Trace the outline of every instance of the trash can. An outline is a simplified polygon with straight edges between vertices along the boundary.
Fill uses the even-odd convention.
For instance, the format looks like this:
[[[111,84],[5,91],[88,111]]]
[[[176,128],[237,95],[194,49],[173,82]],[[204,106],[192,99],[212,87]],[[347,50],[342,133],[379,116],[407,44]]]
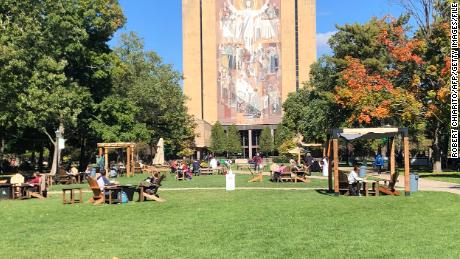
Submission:
[[[418,185],[419,175],[412,173],[410,173],[410,192],[417,192],[418,190]]]
[[[231,191],[235,190],[235,176],[232,171],[231,169],[227,174],[226,177],[226,189],[227,191]]]
[[[363,164],[360,168],[359,175],[360,178],[362,178],[366,177],[366,171],[367,167],[364,165]]]
[[[121,187],[123,192],[125,192],[129,201],[133,201],[134,192],[136,191],[136,187],[134,186],[128,185],[124,185],[122,186]]]

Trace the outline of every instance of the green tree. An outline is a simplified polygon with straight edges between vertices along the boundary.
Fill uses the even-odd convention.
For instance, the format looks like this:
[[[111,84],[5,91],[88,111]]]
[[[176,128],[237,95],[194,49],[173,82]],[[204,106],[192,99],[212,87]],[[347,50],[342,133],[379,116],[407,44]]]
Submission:
[[[219,154],[223,154],[226,150],[227,149],[226,140],[227,139],[224,128],[218,121],[212,126],[211,131],[211,143],[209,149],[212,153]]]
[[[277,125],[277,127],[275,131],[274,142],[275,149],[279,152],[281,152],[280,149],[280,148],[286,140],[291,139],[293,138],[295,134],[296,133],[287,127],[282,123],[282,124]]]
[[[432,140],[433,160],[433,172],[442,172],[442,153],[447,154],[449,145],[450,97],[450,44],[450,4],[456,1],[451,0],[400,0],[400,3],[415,20],[418,26],[415,32],[414,38],[421,41],[423,47],[420,49],[418,55],[422,58],[422,63],[420,67],[416,68],[416,74],[412,79],[412,87],[418,98],[423,105],[423,110],[421,114],[426,122],[426,136]]]
[[[273,136],[272,136],[270,128],[266,127],[265,126],[262,130],[259,141],[259,150],[267,155],[272,152],[274,151],[274,143]]]
[[[140,110],[137,106],[128,100],[113,96],[111,96],[106,98],[100,103],[96,105],[95,110],[97,114],[95,118],[90,124],[91,129],[105,142],[146,142],[150,140],[150,133],[145,124],[137,121],[136,117]]]
[[[193,142],[195,124],[191,116],[187,113],[186,98],[181,89],[180,85],[181,75],[169,65],[163,63],[161,58],[154,51],[145,51],[143,40],[132,32],[128,34],[122,34],[119,46],[115,48],[115,52],[119,59],[115,69],[113,81],[114,87],[112,93],[114,95],[126,98],[139,107],[139,111],[136,116],[136,120],[145,124],[151,133],[150,144],[153,149],[159,138],[164,138],[165,142],[165,150],[169,151],[169,155],[174,155],[182,149],[185,143]]]
[[[19,128],[32,128],[48,136],[51,143],[55,144],[52,132],[58,129],[63,135],[66,128],[74,128],[82,111],[91,109],[93,101],[103,97],[101,93],[110,88],[110,74],[113,57],[107,43],[115,31],[122,26],[125,20],[117,1],[111,0],[88,0],[76,1],[58,0],[26,1],[12,0],[0,2],[0,61],[2,68],[0,75],[0,108],[0,128],[14,127]]]
[[[227,129],[226,145],[226,149],[228,153],[234,155],[242,152],[243,148],[241,142],[241,136],[239,131],[235,124],[231,124]]]

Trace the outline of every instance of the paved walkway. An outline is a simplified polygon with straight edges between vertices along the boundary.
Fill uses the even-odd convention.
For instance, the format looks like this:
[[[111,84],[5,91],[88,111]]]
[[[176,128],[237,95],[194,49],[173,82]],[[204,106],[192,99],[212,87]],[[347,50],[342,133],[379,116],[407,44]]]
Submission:
[[[456,194],[460,195],[460,184],[444,182],[440,181],[432,180],[424,178],[419,178],[418,187],[419,191],[430,191],[447,192]],[[400,175],[398,178],[398,182],[396,185],[397,188],[401,188],[404,189],[404,175]],[[375,174],[371,174],[369,175],[383,179],[387,179],[391,178],[389,174],[380,174],[382,175]]]

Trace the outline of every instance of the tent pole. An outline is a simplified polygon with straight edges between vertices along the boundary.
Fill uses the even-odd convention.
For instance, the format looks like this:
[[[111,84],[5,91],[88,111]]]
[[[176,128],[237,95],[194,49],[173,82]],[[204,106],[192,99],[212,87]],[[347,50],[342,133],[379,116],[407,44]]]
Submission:
[[[109,165],[108,158],[108,148],[104,148],[104,157],[105,171],[107,176],[109,171],[108,166]]]
[[[408,174],[410,174],[409,147],[409,140],[408,136],[404,136],[404,162],[405,172],[404,179],[405,195],[408,196],[410,195],[410,178],[409,180],[410,175]]]
[[[339,139],[335,138],[333,140],[333,145],[334,163],[334,191],[336,196],[339,196],[339,170],[338,166],[339,162],[338,153],[338,140]]]
[[[390,174],[392,177],[395,172],[395,140],[394,136],[391,140],[390,155]]]
[[[130,177],[131,173],[130,170],[131,172],[130,168],[131,170],[130,161],[130,149],[129,145],[126,149],[127,154],[125,155],[127,156],[126,163],[126,173],[127,177]]]

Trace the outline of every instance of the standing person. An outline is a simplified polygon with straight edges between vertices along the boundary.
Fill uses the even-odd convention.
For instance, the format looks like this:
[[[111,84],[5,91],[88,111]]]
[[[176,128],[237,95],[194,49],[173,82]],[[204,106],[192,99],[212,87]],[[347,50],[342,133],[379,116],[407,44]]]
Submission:
[[[256,171],[259,172],[262,162],[262,158],[259,153],[255,153],[257,154],[253,157],[253,160],[255,168]]]
[[[374,163],[378,170],[378,174],[381,174],[381,170],[384,164],[383,158],[382,157],[380,153],[377,153],[375,157],[375,159]]]
[[[210,160],[209,166],[213,169],[217,169],[218,167],[218,162],[216,158],[212,157],[211,162]]]
[[[192,162],[192,167],[193,173],[195,176],[200,175],[200,164],[198,160],[194,160],[193,164]]]
[[[322,172],[323,176],[327,177],[329,175],[328,171],[329,173],[329,166],[328,157],[326,156],[324,156],[322,160]]]
[[[96,162],[101,172],[105,170],[105,164],[104,155],[96,155]]]
[[[350,193],[353,196],[357,196],[357,195],[361,196],[360,189],[361,191],[361,182],[359,181],[363,181],[363,179],[359,177],[357,173],[359,169],[358,170],[358,166],[354,165],[353,169],[348,176],[349,187]]]
[[[310,172],[311,174],[311,166],[312,166],[314,162],[314,158],[311,155],[311,153],[307,153],[304,159],[304,163],[309,174]]]

